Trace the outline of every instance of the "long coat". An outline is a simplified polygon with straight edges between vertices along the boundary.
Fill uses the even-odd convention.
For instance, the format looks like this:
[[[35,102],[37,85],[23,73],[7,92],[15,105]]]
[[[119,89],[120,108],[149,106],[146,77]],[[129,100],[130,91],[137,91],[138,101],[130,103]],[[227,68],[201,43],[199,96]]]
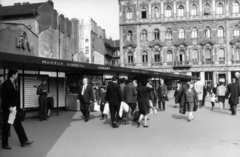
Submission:
[[[198,100],[203,100],[203,88],[204,84],[200,81],[197,81],[194,86],[194,88],[198,95]]]
[[[118,105],[120,106],[122,100],[123,102],[123,95],[119,85],[116,83],[112,83],[108,85],[107,88],[106,97],[106,101],[110,102],[109,103],[109,105]]]
[[[157,90],[157,93],[159,101],[165,101],[164,96],[165,95],[166,97],[167,93],[167,87],[164,83],[163,85],[160,85]]]
[[[175,99],[175,103],[177,103],[177,104],[181,102],[181,99],[183,94],[183,90],[181,87],[180,89],[176,89],[174,95]]]
[[[230,94],[229,103],[230,104],[235,104],[233,105],[239,104],[240,89],[239,85],[236,83],[231,83],[233,84],[229,84],[228,87],[228,98]]]
[[[127,103],[136,103],[137,99],[137,93],[136,88],[131,84],[133,83],[131,83],[127,84],[124,88],[124,92],[123,93],[124,97],[124,101]]]
[[[83,94],[83,96],[81,95],[83,88],[82,90],[83,86],[83,84],[80,88],[78,94],[78,99],[80,99],[80,102],[83,103],[89,104],[91,100],[92,102],[94,98],[93,95],[93,91],[92,86],[88,84]]]
[[[188,102],[188,96],[192,96],[190,97],[194,96],[193,97],[194,106],[198,105],[198,97],[197,93],[194,89],[190,92],[189,92],[188,88],[187,90],[185,90],[181,99],[181,102],[180,107],[185,107],[187,112],[188,110],[189,112],[189,107],[186,102]]]

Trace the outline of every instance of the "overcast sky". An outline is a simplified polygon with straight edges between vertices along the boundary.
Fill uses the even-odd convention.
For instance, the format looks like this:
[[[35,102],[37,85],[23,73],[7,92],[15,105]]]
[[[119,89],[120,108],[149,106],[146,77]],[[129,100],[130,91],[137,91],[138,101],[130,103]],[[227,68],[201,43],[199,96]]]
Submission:
[[[64,15],[65,17],[72,18],[84,19],[86,23],[91,17],[97,22],[97,24],[107,31],[106,32],[107,37],[111,37],[115,40],[119,39],[119,11],[118,0],[52,0],[54,3],[54,7],[58,12],[59,13]],[[46,2],[46,0],[0,0],[0,3],[4,6],[13,5],[14,3],[21,2],[29,2],[31,3]]]

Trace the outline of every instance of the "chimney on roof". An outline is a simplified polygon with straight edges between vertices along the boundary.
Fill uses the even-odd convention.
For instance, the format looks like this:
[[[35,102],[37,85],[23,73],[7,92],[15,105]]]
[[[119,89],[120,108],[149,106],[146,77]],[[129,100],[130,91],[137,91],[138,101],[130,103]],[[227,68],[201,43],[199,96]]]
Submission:
[[[23,2],[22,5],[27,5],[31,3],[28,2]]]
[[[22,4],[20,3],[14,3],[14,6],[18,6]]]

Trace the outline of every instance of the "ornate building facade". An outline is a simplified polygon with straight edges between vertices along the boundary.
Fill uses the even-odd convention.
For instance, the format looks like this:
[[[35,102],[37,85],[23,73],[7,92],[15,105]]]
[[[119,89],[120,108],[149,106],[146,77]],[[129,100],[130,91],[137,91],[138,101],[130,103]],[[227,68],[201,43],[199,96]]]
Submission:
[[[204,81],[214,84],[220,81],[229,83],[232,77],[236,77],[234,74],[240,70],[240,0],[119,0],[120,14],[120,42],[121,66],[155,70],[156,71],[186,74],[200,77]]]

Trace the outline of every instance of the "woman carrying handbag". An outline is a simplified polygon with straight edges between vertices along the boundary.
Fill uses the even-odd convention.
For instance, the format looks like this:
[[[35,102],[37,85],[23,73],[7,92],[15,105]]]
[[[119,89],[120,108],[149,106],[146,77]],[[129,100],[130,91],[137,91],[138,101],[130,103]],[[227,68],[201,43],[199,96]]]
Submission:
[[[197,92],[193,89],[194,85],[192,82],[188,85],[186,86],[189,88],[185,90],[183,94],[183,96],[181,102],[182,105],[185,105],[186,112],[187,111],[189,112],[189,116],[188,120],[190,123],[191,119],[192,121],[194,117],[193,116],[193,111],[196,111],[198,107],[198,99]]]

